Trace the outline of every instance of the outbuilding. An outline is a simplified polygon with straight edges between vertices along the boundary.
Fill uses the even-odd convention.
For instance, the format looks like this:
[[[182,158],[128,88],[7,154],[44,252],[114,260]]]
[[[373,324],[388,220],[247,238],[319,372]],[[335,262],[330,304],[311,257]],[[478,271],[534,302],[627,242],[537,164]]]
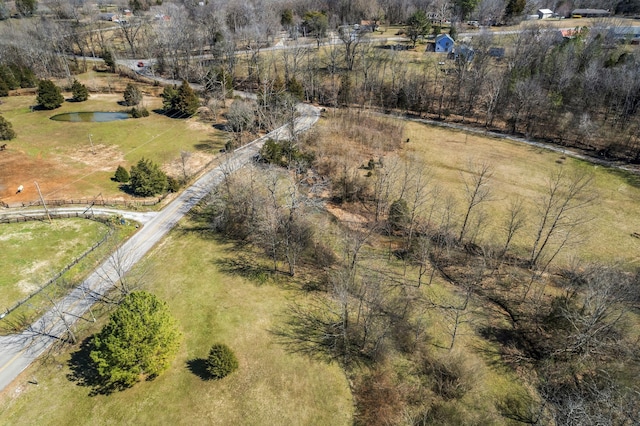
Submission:
[[[537,12],[538,18],[541,19],[547,19],[553,17],[554,15],[553,11],[549,9],[539,9]]]

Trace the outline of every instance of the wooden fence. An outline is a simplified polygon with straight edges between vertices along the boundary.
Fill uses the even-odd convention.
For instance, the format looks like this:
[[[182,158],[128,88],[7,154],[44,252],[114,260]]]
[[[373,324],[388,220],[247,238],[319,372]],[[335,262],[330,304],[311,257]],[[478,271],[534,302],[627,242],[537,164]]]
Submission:
[[[71,263],[67,264],[63,269],[56,274],[37,290],[7,309],[2,316],[3,317],[7,315],[40,293],[58,280],[61,276],[107,241],[109,237],[113,234],[113,228],[110,227],[108,233],[100,240],[78,257],[73,259]]]

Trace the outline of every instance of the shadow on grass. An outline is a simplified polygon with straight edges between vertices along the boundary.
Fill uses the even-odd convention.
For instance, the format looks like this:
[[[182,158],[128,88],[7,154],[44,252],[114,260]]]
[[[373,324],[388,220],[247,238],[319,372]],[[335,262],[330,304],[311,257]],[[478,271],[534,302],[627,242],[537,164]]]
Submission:
[[[255,259],[247,254],[237,253],[237,256],[219,259],[214,262],[221,272],[240,276],[248,280],[257,285],[262,285],[266,284],[271,280],[273,271],[262,266],[263,265],[256,264]]]
[[[186,362],[187,367],[191,373],[197,376],[201,379],[205,381],[213,380],[212,376],[208,373],[206,366],[206,360],[202,358],[194,358]]]
[[[90,388],[89,396],[108,395],[114,392],[124,390],[125,388],[110,384],[99,374],[95,364],[89,356],[93,348],[93,342],[92,337],[87,337],[80,345],[78,351],[72,353],[67,365],[71,371],[67,376],[68,380],[75,383],[79,386]]]

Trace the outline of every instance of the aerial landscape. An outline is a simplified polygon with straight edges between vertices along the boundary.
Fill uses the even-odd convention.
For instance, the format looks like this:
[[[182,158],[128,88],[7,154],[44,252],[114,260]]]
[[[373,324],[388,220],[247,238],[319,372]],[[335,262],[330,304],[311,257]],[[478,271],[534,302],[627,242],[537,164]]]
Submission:
[[[99,0],[0,0],[0,425],[202,424],[239,425],[640,425],[640,0],[244,0]]]

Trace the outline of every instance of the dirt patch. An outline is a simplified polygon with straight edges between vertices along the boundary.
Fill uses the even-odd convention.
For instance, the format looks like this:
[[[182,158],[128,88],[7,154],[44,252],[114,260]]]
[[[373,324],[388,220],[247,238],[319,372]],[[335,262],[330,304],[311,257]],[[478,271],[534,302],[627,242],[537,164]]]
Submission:
[[[111,171],[116,169],[118,165],[124,163],[125,161],[123,154],[116,146],[109,146],[101,144],[92,146],[85,146],[65,156],[91,167],[93,170],[104,171]]]
[[[187,176],[192,176],[196,174],[200,171],[216,157],[201,151],[196,151],[194,152],[188,152],[184,161],[184,170],[183,167],[182,157],[178,158],[162,167],[163,171],[172,177],[180,179],[184,177],[184,172],[186,171]]]
[[[369,221],[365,217],[356,213],[353,213],[345,210],[332,203],[326,203],[325,208],[327,211],[343,223],[350,227],[354,229],[359,228],[364,224],[365,224]]]

